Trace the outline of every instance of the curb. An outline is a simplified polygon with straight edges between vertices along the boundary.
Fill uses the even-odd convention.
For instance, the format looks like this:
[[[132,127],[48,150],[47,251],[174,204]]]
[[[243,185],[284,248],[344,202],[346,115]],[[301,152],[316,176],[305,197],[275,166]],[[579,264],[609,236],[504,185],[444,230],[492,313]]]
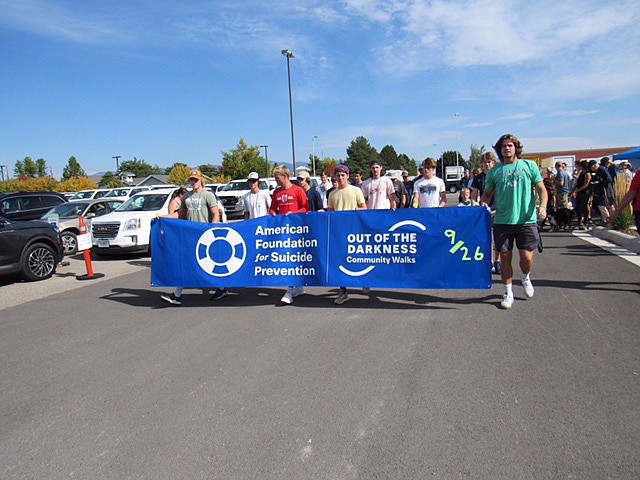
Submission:
[[[637,254],[640,254],[640,238],[635,237],[618,231],[599,226],[591,228],[590,234],[597,237],[616,244],[628,250]]]

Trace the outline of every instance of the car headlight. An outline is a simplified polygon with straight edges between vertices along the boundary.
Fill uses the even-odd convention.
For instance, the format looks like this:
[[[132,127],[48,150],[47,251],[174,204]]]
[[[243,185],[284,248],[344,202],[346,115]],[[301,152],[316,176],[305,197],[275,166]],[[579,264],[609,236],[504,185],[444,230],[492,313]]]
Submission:
[[[129,220],[125,222],[123,229],[123,231],[136,230],[141,228],[141,221],[139,218],[135,218]]]
[[[241,206],[245,205],[244,204],[244,199],[243,197],[239,197],[237,204]]]

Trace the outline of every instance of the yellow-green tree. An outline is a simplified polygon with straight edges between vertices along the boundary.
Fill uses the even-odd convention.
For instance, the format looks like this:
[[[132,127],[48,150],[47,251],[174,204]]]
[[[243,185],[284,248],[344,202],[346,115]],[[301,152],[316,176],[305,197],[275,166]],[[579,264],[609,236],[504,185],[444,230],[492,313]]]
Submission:
[[[22,177],[18,179],[13,179],[1,182],[0,183],[0,192],[39,191],[57,191],[58,182],[54,179],[50,177],[33,178],[29,177]]]
[[[61,182],[56,186],[56,191],[61,192],[75,192],[83,190],[93,189],[97,188],[97,185],[86,177],[81,177],[79,178],[71,178],[67,180]]]
[[[168,178],[169,183],[180,186],[181,185],[186,185],[188,182],[188,180],[191,170],[187,165],[183,164],[176,164],[170,172]]]

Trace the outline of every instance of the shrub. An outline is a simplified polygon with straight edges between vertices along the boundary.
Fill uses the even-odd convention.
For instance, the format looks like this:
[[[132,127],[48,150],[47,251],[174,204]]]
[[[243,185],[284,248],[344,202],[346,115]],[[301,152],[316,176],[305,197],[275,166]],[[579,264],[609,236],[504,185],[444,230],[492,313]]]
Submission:
[[[630,203],[624,210],[619,213],[617,218],[613,225],[614,230],[624,231],[629,230],[634,223],[634,221],[632,205]],[[629,190],[630,183],[624,175],[617,175],[614,187],[614,194],[616,205],[619,205],[623,198]]]

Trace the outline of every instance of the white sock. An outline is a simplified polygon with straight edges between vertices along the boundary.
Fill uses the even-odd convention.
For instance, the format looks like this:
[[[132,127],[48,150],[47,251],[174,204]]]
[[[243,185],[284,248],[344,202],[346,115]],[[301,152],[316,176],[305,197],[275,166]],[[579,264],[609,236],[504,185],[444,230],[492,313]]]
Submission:
[[[505,284],[506,293],[508,296],[513,297],[512,286],[512,284]]]
[[[521,280],[530,280],[530,273],[526,273],[528,274],[521,274],[520,276]]]

